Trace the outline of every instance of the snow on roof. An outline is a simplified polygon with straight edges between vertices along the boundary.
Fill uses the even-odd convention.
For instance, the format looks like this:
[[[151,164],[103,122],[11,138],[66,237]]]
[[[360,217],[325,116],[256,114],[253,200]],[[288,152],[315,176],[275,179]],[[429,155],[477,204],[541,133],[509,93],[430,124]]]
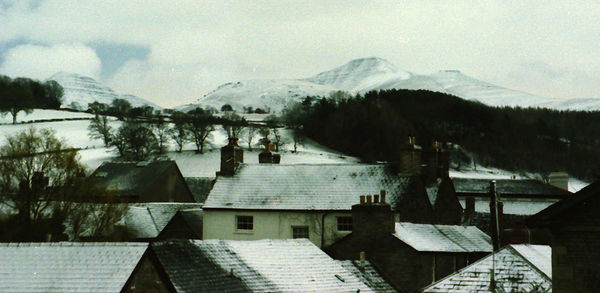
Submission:
[[[540,198],[530,199],[508,198],[502,198],[503,208],[503,214],[520,215],[533,215],[541,211],[555,203],[559,201],[558,199],[548,199]],[[489,202],[489,198],[483,199],[475,199],[475,212],[482,213],[490,213]],[[466,206],[466,200],[463,198],[458,200],[463,208],[463,210]]]
[[[535,197],[564,198],[572,194],[567,191],[544,182],[538,180],[528,179],[495,179],[496,183],[496,191],[501,195],[525,195]],[[490,179],[472,178],[452,178],[456,193],[462,193],[479,194],[483,196],[487,195],[489,191]]]
[[[552,279],[552,268],[551,251],[551,247],[546,245],[538,245],[522,244],[520,245],[511,245],[512,248],[516,250],[519,254],[527,260],[533,265],[545,274],[548,278]]]
[[[395,236],[402,241],[416,250],[423,252],[459,252],[463,253],[476,252],[492,252],[492,245],[490,237],[474,226],[445,225],[417,224],[405,222],[396,223],[395,230]]]
[[[139,203],[135,204],[129,205],[126,213],[124,217],[125,223],[129,233],[136,238],[156,238],[178,211],[193,209],[201,209],[202,204],[196,203]]]
[[[359,260],[337,260],[342,266],[351,272],[360,279],[363,283],[367,284],[370,288],[377,292],[397,292],[376,270],[369,261],[365,261],[363,267]]]
[[[502,288],[506,292],[531,292],[534,286],[539,286],[541,290],[538,292],[550,292],[552,285],[551,275],[548,275],[543,271],[551,267],[551,250],[549,246],[526,245],[509,245],[492,255],[492,254],[423,289],[422,292],[434,293],[435,292],[490,292],[490,273],[494,265],[494,277],[498,288]],[[494,258],[494,264],[492,264],[492,258]]]
[[[8,243],[0,244],[0,287],[0,292],[120,292],[148,247],[148,243],[92,243],[60,242],[58,243]]]
[[[218,177],[216,182],[205,203],[203,208],[252,209],[303,210],[350,210],[352,205],[359,203],[359,195],[379,193],[384,188],[388,195],[388,202],[394,207],[404,194],[405,189],[411,181],[411,177],[400,177],[393,172],[389,166],[381,164],[370,165],[364,164],[306,164],[290,165],[268,164],[240,164],[233,177]]]
[[[374,292],[366,284],[306,239],[267,239],[254,241],[212,240],[198,240],[170,241],[153,243],[152,247],[170,279],[178,292],[220,291],[239,292],[317,292],[345,291],[350,292]]]

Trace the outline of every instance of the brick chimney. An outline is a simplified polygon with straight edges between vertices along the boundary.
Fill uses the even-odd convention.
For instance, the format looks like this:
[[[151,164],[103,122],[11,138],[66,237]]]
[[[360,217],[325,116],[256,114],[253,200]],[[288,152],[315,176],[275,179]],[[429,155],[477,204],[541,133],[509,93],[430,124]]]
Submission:
[[[243,162],[243,150],[239,147],[237,142],[239,138],[229,138],[229,141],[227,145],[221,148],[221,158],[220,171],[216,172],[217,177],[220,176],[233,176],[237,167]]]
[[[408,136],[407,143],[400,147],[398,167],[398,171],[399,175],[409,176],[421,174],[421,147],[416,144],[415,137],[411,136]]]
[[[566,190],[568,190],[569,175],[565,172],[551,172],[549,176],[549,184],[560,188]]]
[[[259,154],[259,163],[262,164],[266,164],[264,163],[271,164],[279,164],[281,159],[280,155],[278,154],[273,154],[271,151],[271,146],[272,146],[269,140],[265,140],[265,149],[260,153]]]
[[[386,201],[386,195],[385,190],[381,190],[379,194],[369,195],[364,195],[360,196],[360,204],[352,205],[352,233],[354,237],[358,237],[375,241],[379,238],[395,232],[395,226],[394,215],[390,205]]]
[[[426,169],[421,171],[426,176],[426,180],[430,182],[434,181],[438,178],[445,178],[449,176],[449,156],[447,151],[443,149],[443,144],[437,141],[433,141],[431,150],[424,154],[426,161]]]

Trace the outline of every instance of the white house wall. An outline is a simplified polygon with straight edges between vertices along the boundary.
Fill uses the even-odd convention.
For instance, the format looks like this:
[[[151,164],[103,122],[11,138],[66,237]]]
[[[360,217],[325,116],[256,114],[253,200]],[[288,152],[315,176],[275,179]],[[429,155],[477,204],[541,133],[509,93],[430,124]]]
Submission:
[[[319,247],[321,247],[321,223],[324,212],[302,212],[280,211],[255,211],[233,210],[211,210],[205,209],[203,217],[203,239],[244,240],[275,239],[288,239],[292,238],[292,226],[308,226],[309,230],[309,240]],[[351,211],[347,212],[338,212],[326,213],[325,218],[325,246],[332,244],[338,239],[345,236],[351,232],[347,231],[337,231],[337,216],[351,216]],[[240,231],[236,229],[236,216],[253,216],[253,231]]]

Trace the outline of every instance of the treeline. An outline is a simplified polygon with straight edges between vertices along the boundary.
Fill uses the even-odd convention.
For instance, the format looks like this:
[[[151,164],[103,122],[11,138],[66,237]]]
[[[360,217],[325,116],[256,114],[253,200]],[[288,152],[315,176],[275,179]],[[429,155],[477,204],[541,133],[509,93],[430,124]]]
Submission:
[[[16,123],[17,114],[22,111],[29,113],[35,108],[42,109],[56,109],[60,108],[62,102],[63,90],[62,86],[55,81],[50,81],[42,82],[26,78],[18,78],[12,79],[7,76],[0,75],[0,114],[10,113],[12,116],[13,124]]]
[[[363,96],[352,96],[342,93],[336,93],[328,99],[307,97],[303,102],[287,109],[283,116],[285,122],[297,131],[325,145],[349,154],[361,157],[364,161],[395,161],[398,157],[399,149],[409,135],[416,137],[419,144],[426,150],[430,148],[433,140],[457,144],[468,150],[471,155],[452,148],[454,160],[471,161],[477,164],[497,167],[513,171],[525,171],[546,174],[553,171],[564,170],[576,177],[589,180],[595,179],[599,176],[600,148],[600,112],[561,111],[529,108],[492,107],[440,93],[421,90],[386,90],[368,93]]]

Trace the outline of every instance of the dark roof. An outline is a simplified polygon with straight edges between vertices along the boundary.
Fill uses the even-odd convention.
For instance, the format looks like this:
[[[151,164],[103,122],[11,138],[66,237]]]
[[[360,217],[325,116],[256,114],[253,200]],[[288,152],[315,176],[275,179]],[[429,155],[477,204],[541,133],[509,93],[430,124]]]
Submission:
[[[530,217],[527,221],[528,226],[534,227],[537,226],[543,226],[548,225],[556,221],[560,222],[562,219],[561,215],[566,212],[579,206],[596,197],[600,196],[600,181],[596,181],[577,192],[571,196],[560,201],[550,206],[536,214]]]
[[[381,164],[299,164],[295,165],[265,164],[241,164],[232,177],[219,176],[204,205],[204,209],[216,208],[231,209],[284,210],[351,210],[351,205],[359,203],[359,195],[363,195],[379,193],[383,189],[387,191],[387,201],[395,208],[405,195],[405,191],[414,178],[398,176],[389,165]]]
[[[560,188],[538,180],[530,179],[494,179],[496,182],[496,192],[502,196],[538,197],[553,198],[557,198],[561,199],[572,195],[569,191]],[[484,196],[488,196],[490,183],[490,179],[470,178],[452,178],[455,189],[458,196],[465,195]]]
[[[202,238],[203,224],[203,210],[201,209],[190,209],[186,210],[182,210],[178,212],[182,217],[189,227],[198,237]]]
[[[124,216],[124,223],[131,236],[139,239],[154,238],[158,236],[179,211],[199,209],[200,217],[201,218],[202,209],[201,211],[202,204],[198,203],[137,203],[128,205],[127,210]],[[187,216],[192,217],[190,214],[194,214],[198,212],[189,212]]]
[[[57,243],[10,243],[0,244],[0,292],[121,292],[148,247],[148,243],[92,243],[61,242]]]
[[[170,280],[178,292],[342,292],[368,292],[373,291],[356,276],[331,258],[307,239],[266,239],[253,241],[215,240],[189,240],[158,242],[152,244],[152,248]]]
[[[153,185],[153,183],[172,167],[178,168],[176,162],[169,160],[167,161],[137,162],[105,162],[96,169],[90,176],[93,182],[103,185],[108,189],[116,192],[117,196],[138,196],[144,192]]]
[[[490,293],[490,274],[492,266],[496,267],[494,277],[499,292],[533,292],[534,286],[539,286],[540,292],[550,292],[552,285],[551,247],[547,246],[523,244],[524,245],[510,245],[503,248],[494,254],[491,254],[472,264],[424,288],[421,292],[433,293],[444,292],[463,292],[486,293]]]
[[[185,177],[185,180],[189,188],[193,195],[196,202],[203,203],[213,187],[215,181],[215,177]]]
[[[356,276],[363,282],[376,292],[397,292],[379,273],[373,266],[370,262],[365,260],[363,265],[360,260],[337,260],[342,266],[351,272]]]

